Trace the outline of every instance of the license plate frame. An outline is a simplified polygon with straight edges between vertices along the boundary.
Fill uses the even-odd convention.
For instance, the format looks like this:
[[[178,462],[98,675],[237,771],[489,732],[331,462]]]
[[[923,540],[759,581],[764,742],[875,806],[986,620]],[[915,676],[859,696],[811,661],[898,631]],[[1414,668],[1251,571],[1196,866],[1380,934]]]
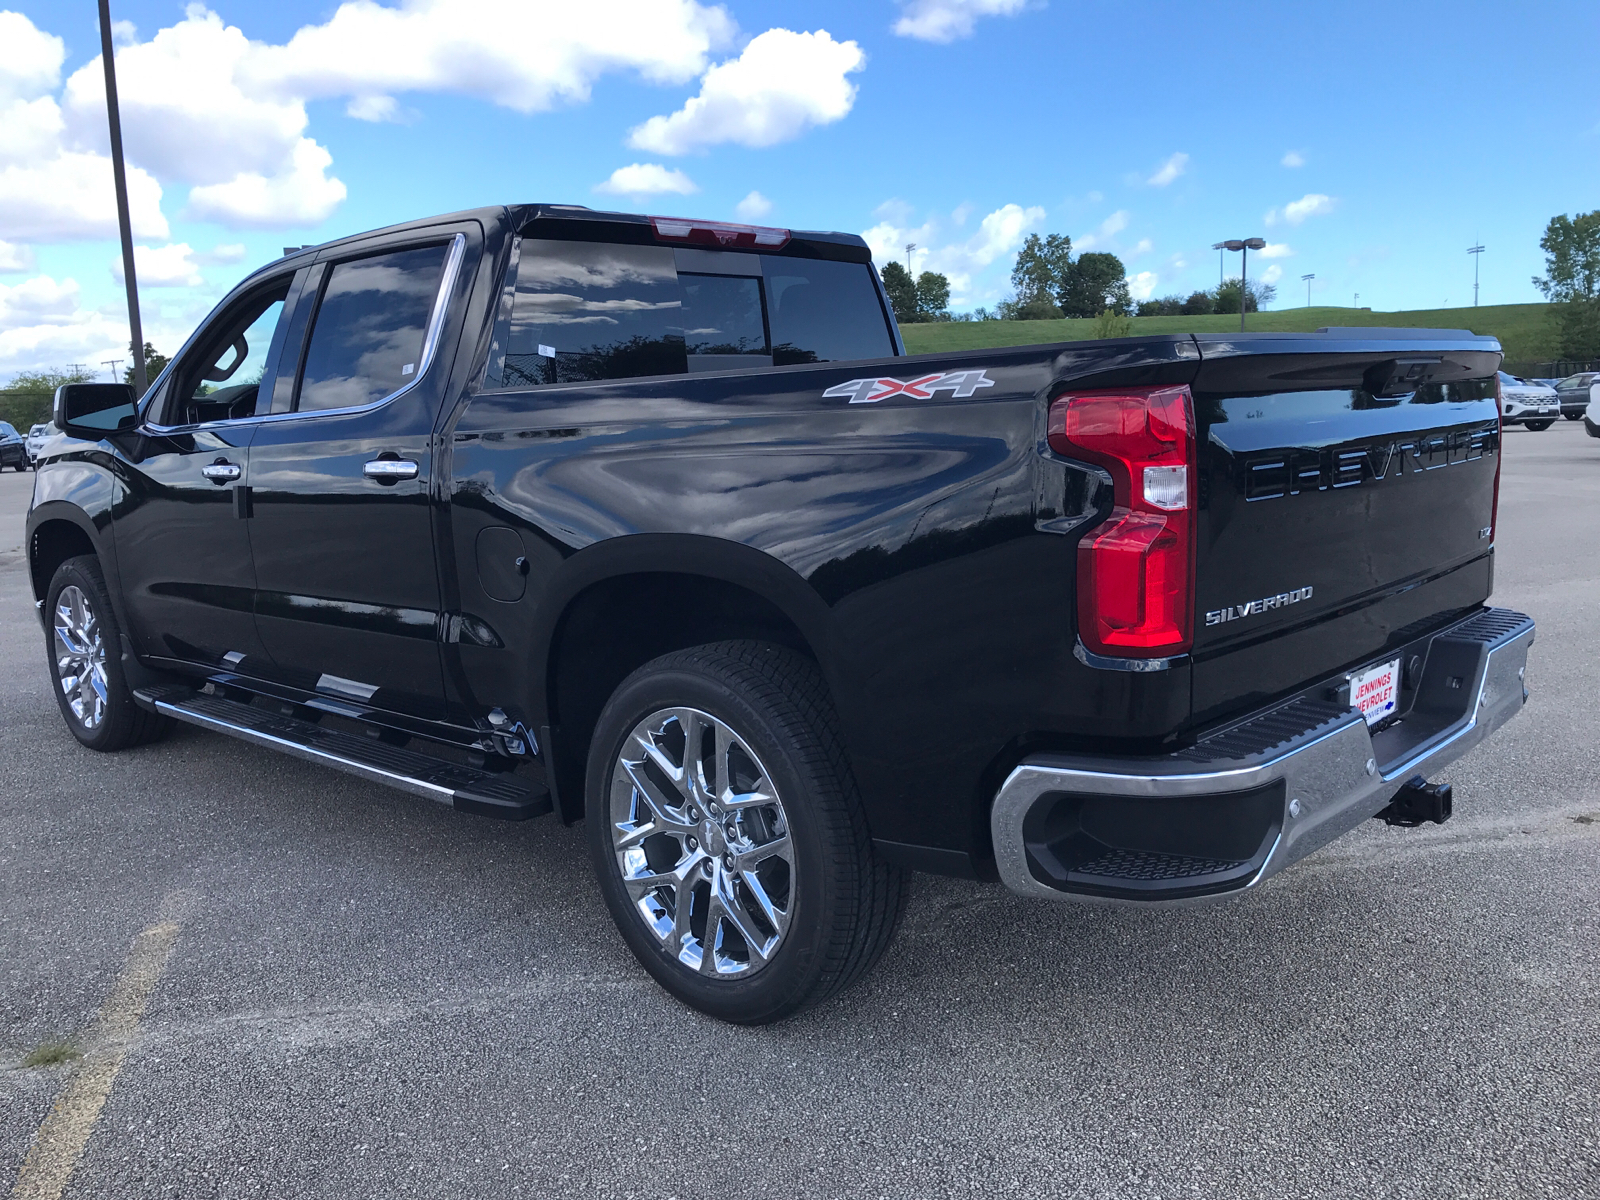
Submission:
[[[1372,726],[1398,713],[1401,658],[1395,658],[1350,674],[1350,704],[1361,712],[1368,726]]]

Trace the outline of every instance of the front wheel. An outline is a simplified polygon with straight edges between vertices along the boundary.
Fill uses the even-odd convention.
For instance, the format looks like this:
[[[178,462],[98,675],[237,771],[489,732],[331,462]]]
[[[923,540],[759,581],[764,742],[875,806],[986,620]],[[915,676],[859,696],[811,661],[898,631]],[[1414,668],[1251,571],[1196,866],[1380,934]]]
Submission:
[[[659,983],[681,1001],[713,1017],[742,1024],[771,1023],[820,1002],[862,976],[886,949],[902,908],[903,872],[876,857],[825,685],[815,665],[786,648],[751,642],[725,642],[669,654],[647,664],[622,683],[603,710],[592,742],[586,792],[591,852],[607,906],[629,948]]]
[[[168,719],[138,707],[124,678],[120,656],[121,637],[98,560],[92,554],[67,559],[55,572],[47,592],[47,650],[57,703],[71,732],[83,746],[99,751],[114,751],[157,739],[171,726]]]
[[[1572,412],[1563,414],[1565,418],[1570,421],[1577,421],[1581,420],[1583,416],[1583,412]]]
[[[1546,420],[1532,421],[1526,422],[1526,428],[1531,431],[1538,432],[1549,429],[1554,423],[1553,419]]]

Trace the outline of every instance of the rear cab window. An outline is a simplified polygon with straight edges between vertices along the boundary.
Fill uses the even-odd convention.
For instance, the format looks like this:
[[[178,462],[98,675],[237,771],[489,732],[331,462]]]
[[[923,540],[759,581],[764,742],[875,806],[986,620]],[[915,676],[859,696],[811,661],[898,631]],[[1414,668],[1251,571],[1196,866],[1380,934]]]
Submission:
[[[870,264],[741,252],[521,237],[517,241],[508,270],[484,386],[486,390],[885,357],[896,351]]]

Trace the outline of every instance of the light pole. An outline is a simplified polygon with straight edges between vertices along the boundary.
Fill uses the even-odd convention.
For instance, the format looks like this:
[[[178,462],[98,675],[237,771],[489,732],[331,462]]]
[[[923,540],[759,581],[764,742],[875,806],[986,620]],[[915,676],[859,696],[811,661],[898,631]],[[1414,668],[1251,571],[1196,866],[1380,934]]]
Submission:
[[[1307,283],[1307,307],[1311,307],[1311,283],[1315,278],[1315,273],[1302,275],[1301,280]]]
[[[1474,307],[1478,307],[1479,275],[1479,257],[1485,248],[1482,244],[1477,244],[1466,251],[1473,256],[1474,262]]]
[[[147,386],[144,346],[139,310],[131,227],[115,76],[111,21],[109,11],[109,0],[99,0],[99,12],[112,162],[129,314],[135,383],[139,395],[143,395]]]
[[[907,268],[908,274],[913,274],[912,257],[914,251],[917,247],[915,243],[907,243],[905,247],[907,255]]]
[[[1266,242],[1262,237],[1253,237],[1248,239],[1223,241],[1212,246],[1220,251],[1234,251],[1241,252],[1241,287],[1240,291],[1241,319],[1241,332],[1245,332],[1245,320],[1247,304],[1247,266],[1248,250],[1253,249],[1260,250],[1265,248]]]

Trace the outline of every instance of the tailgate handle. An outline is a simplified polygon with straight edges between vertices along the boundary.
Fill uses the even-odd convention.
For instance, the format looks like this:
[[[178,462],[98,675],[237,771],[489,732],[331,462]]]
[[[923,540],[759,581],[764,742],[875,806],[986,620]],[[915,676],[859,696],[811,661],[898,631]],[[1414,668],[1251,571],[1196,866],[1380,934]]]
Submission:
[[[1412,393],[1432,380],[1444,360],[1436,356],[1396,358],[1370,366],[1363,375],[1364,390],[1376,397],[1389,397]]]

